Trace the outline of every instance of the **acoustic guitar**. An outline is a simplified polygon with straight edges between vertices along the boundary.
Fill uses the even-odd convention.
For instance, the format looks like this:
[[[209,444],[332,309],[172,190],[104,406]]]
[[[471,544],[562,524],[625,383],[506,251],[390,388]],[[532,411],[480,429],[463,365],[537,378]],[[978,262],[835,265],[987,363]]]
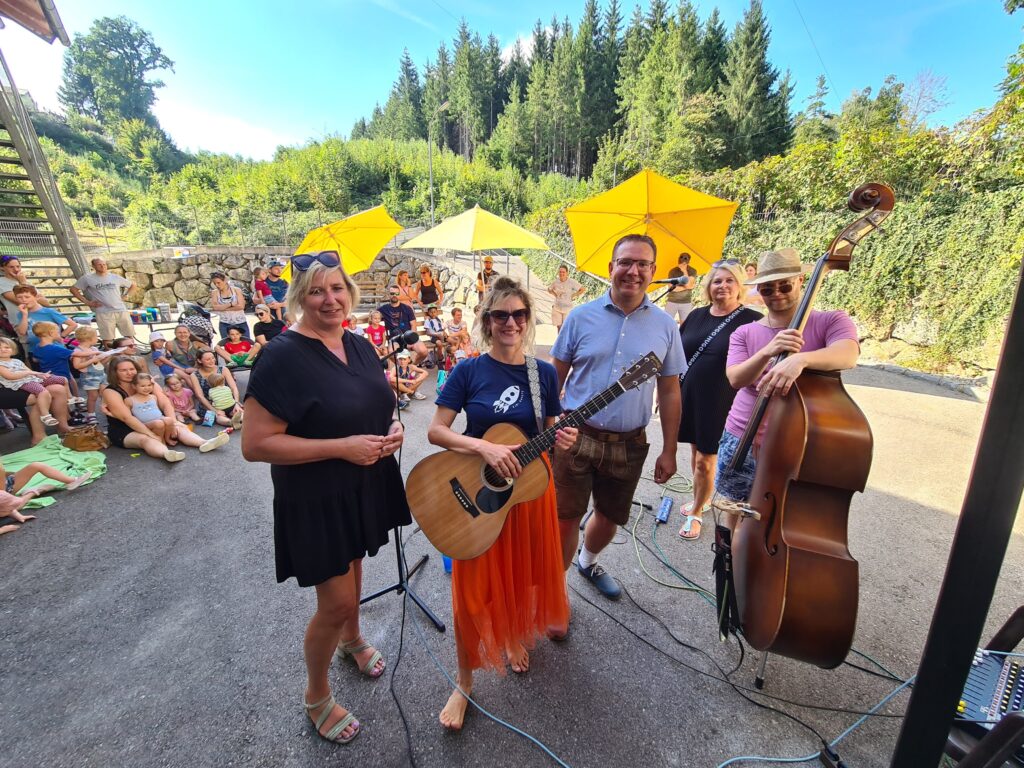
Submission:
[[[579,426],[624,393],[657,376],[662,364],[659,357],[651,351],[627,370],[616,383],[564,416],[558,423],[530,439],[515,425],[504,423],[496,424],[487,430],[482,439],[496,444],[520,446],[513,452],[524,470],[517,479],[503,477],[479,457],[447,450],[424,458],[411,471],[406,484],[406,494],[413,517],[436,549],[455,559],[472,559],[486,551],[500,534],[510,508],[518,503],[535,499],[544,493],[551,476],[547,464],[536,459],[554,446],[557,429]]]

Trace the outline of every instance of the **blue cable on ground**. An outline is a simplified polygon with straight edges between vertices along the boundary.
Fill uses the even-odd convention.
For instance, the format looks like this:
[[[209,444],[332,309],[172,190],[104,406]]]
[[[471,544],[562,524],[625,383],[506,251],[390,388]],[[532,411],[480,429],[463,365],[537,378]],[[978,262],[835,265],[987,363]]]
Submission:
[[[841,741],[866,721],[869,717],[880,709],[903,690],[913,684],[916,678],[915,674],[888,694],[860,718],[829,743],[828,747],[833,748]],[[732,758],[718,765],[717,768],[723,768],[744,761],[792,764],[807,762],[818,759],[821,754],[820,750],[810,755],[801,757],[791,758],[756,756],[741,756]]]

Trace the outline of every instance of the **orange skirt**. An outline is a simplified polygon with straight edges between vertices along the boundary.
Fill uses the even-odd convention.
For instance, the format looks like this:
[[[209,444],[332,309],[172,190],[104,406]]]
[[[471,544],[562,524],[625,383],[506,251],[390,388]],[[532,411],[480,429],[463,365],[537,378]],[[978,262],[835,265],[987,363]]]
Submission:
[[[530,649],[550,630],[560,634],[568,630],[569,606],[563,565],[554,486],[550,481],[545,493],[536,500],[519,504],[512,508],[500,535],[485,553],[474,559],[453,562],[452,589],[454,627],[460,667],[469,669],[492,668],[504,674],[506,646],[518,644]]]

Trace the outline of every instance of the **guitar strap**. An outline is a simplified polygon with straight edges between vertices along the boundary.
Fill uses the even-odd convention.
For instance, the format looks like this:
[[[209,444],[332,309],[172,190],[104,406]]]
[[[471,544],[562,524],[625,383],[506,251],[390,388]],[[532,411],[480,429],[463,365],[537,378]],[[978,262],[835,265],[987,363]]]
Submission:
[[[529,385],[534,414],[537,422],[538,434],[543,431],[543,417],[541,403],[540,387],[538,367],[535,357],[527,355],[526,361]]]

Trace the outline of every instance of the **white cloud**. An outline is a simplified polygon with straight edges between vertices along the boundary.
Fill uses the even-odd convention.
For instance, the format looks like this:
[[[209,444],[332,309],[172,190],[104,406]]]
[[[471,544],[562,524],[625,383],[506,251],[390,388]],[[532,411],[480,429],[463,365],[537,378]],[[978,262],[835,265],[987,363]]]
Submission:
[[[39,106],[50,111],[61,111],[57,98],[57,92],[62,80],[63,53],[66,49],[58,42],[51,45],[11,21],[5,21],[5,27],[0,33],[0,47],[14,81],[19,89],[30,91]]]
[[[399,3],[394,0],[368,0],[371,4],[381,9],[395,14],[427,29],[436,32],[440,31],[435,25],[406,9]]]
[[[306,138],[293,133],[286,133],[248,121],[243,116],[224,114],[203,108],[186,99],[177,99],[172,95],[162,94],[152,110],[160,124],[180,148],[195,151],[201,149],[213,152],[222,152],[260,160],[270,159],[278,145],[294,145],[303,143]]]
[[[502,49],[501,54],[503,62],[508,63],[511,59],[517,41],[519,43],[524,57],[528,62],[532,56],[533,48],[533,38],[532,31],[528,33],[521,33],[510,43]]]

